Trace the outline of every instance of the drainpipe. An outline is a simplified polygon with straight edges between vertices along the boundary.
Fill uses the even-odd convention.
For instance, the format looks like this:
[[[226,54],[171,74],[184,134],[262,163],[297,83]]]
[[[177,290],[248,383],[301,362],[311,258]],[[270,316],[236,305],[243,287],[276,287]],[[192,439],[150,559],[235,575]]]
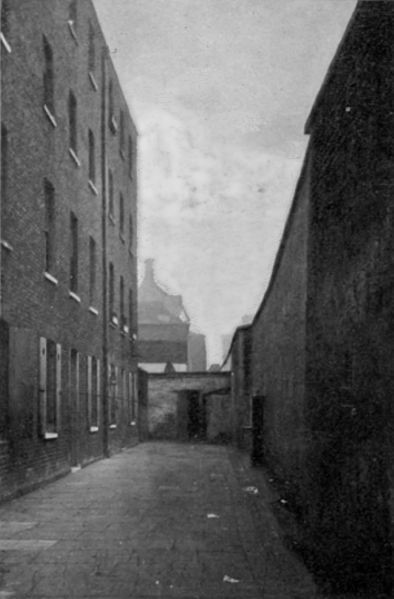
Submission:
[[[109,54],[108,46],[104,46],[102,50],[101,63],[102,77],[101,118],[101,156],[102,200],[102,307],[102,351],[103,355],[102,380],[102,403],[103,425],[103,452],[105,457],[109,457],[109,423],[108,380],[108,317],[107,292],[108,288],[107,265],[107,218],[106,214],[107,184],[107,160],[106,145],[107,123],[107,62]]]

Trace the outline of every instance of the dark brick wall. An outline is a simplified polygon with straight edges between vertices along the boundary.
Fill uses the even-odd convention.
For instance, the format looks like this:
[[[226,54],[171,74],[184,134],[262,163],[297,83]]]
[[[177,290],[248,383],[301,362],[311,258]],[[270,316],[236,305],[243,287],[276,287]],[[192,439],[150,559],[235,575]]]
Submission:
[[[5,434],[15,489],[67,470],[70,463],[71,428],[75,423],[69,390],[70,350],[77,350],[80,355],[80,393],[77,419],[79,434],[79,461],[84,464],[103,455],[103,415],[101,410],[99,432],[89,433],[87,419],[87,355],[96,356],[103,367],[103,279],[102,262],[103,240],[102,205],[103,190],[101,121],[103,89],[107,100],[109,79],[113,80],[114,112],[118,125],[117,131],[109,130],[109,114],[105,116],[106,160],[114,175],[114,192],[115,208],[113,218],[108,217],[108,195],[106,199],[107,261],[115,265],[115,305],[118,318],[120,277],[124,277],[126,322],[111,326],[108,338],[109,362],[128,372],[136,371],[133,335],[136,331],[137,286],[136,281],[136,142],[137,134],[111,62],[106,58],[106,76],[103,80],[102,59],[105,43],[92,3],[88,1],[78,3],[78,18],[72,31],[68,22],[69,1],[59,0],[15,0],[11,5],[7,40],[13,52],[2,51],[2,121],[8,131],[8,166],[7,193],[2,199],[2,316],[10,327],[10,344],[9,425]],[[50,339],[62,345],[62,380],[61,425],[58,439],[44,440],[38,435],[38,373],[39,337]],[[45,256],[44,233],[45,221],[44,178],[51,182],[55,191],[56,259],[50,273],[57,282],[45,278]],[[131,427],[127,417],[127,398],[119,391],[116,429],[110,431],[109,441],[112,451],[137,439],[136,427]],[[54,70],[54,124],[44,110],[43,79],[44,63],[43,35],[52,47]],[[78,218],[78,302],[70,296],[70,211]],[[71,89],[77,101],[77,164],[69,151],[68,100]],[[89,297],[89,236],[96,241],[96,292],[92,302]],[[88,130],[94,133],[96,175],[93,188],[89,183]],[[94,34],[96,61],[91,74],[88,68],[88,43],[90,26]],[[124,235],[119,234],[119,192],[124,196]],[[120,110],[124,111],[125,133],[125,153],[120,152]],[[128,155],[129,135],[133,145],[133,167],[129,170]],[[129,215],[133,219],[134,233],[130,240]],[[129,310],[129,289],[132,296],[132,306]],[[123,331],[120,324],[126,324],[130,329]]]
[[[394,240],[393,201],[394,179],[392,170],[394,121],[393,117],[392,36],[394,29],[394,11],[391,3],[366,2],[361,4],[338,62],[332,74],[312,125],[312,199],[309,262],[307,353],[307,416],[312,435],[308,451],[309,490],[305,513],[313,532],[313,542],[323,568],[342,582],[346,579],[352,584],[384,583],[391,564],[390,550],[389,473],[392,461],[393,415],[392,405],[393,297]]]
[[[234,436],[239,447],[250,450],[251,412],[252,356],[251,351],[252,331],[251,327],[241,327],[236,330],[233,339],[231,349],[231,366],[233,374],[232,385],[232,408],[234,416],[233,424],[234,428]]]
[[[252,327],[252,380],[251,389],[252,395],[261,395],[265,396],[264,411],[264,442],[266,457],[279,476],[292,483],[295,494],[302,485],[305,442],[304,400],[305,382],[305,340],[308,225],[309,195],[309,168],[306,160],[300,179],[276,261],[271,281],[262,305],[255,318]]]

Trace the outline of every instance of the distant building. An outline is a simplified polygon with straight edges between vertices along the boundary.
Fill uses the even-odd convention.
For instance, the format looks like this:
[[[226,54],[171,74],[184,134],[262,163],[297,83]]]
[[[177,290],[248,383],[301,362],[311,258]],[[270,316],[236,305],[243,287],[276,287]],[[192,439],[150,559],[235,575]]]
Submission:
[[[206,371],[206,357],[205,336],[190,330],[191,325],[189,317],[183,304],[182,296],[171,294],[156,282],[154,271],[154,262],[151,258],[145,261],[145,274],[139,290],[139,301],[138,316],[139,330],[138,353],[140,367],[149,372],[155,373],[168,372]]]

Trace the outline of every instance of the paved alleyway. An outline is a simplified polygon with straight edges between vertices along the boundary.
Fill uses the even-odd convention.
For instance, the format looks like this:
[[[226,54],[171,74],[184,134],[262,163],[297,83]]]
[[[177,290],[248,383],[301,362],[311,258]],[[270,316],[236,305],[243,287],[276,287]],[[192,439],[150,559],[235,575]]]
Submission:
[[[260,487],[258,496],[247,490],[250,474],[241,464],[230,459],[232,452],[224,447],[167,443],[147,443],[100,462],[18,499],[0,506],[0,598],[117,598],[242,599],[313,599],[317,594],[311,577],[297,558],[286,550],[281,542],[278,528],[269,508],[269,490]],[[257,525],[253,518],[253,501],[262,506]]]

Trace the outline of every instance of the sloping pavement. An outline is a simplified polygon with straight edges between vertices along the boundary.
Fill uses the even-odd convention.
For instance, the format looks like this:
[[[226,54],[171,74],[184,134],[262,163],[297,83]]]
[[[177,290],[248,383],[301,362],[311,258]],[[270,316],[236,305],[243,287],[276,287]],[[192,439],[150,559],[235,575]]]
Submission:
[[[44,598],[149,599],[153,598],[206,599],[313,599],[319,597],[312,578],[299,559],[283,545],[280,530],[269,506],[272,498],[261,477],[259,487],[250,484],[250,474],[240,461],[234,460],[234,450],[219,446],[158,443],[145,443],[88,467],[29,494],[0,506],[0,598]],[[259,507],[258,524],[254,516],[257,503]]]

